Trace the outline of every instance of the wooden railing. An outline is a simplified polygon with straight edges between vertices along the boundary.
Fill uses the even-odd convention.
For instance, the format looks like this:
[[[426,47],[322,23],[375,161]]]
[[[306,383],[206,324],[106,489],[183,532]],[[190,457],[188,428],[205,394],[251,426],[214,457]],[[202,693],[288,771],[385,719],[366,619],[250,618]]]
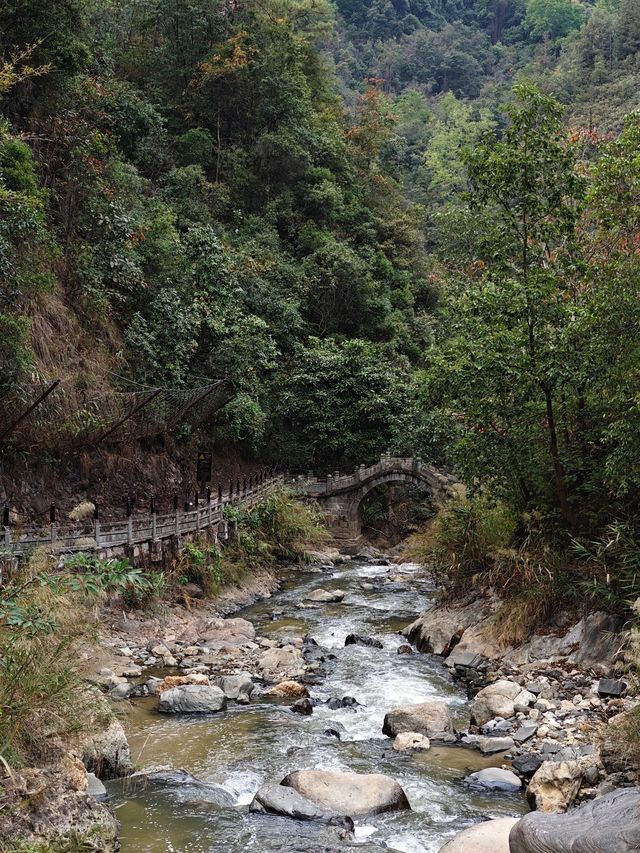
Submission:
[[[39,547],[48,547],[57,553],[69,553],[81,551],[95,551],[162,540],[206,529],[224,520],[224,508],[230,505],[246,507],[254,504],[263,496],[284,484],[286,476],[280,474],[266,477],[263,481],[219,497],[213,498],[190,510],[178,510],[168,514],[131,515],[123,521],[102,522],[96,518],[85,524],[69,525],[51,524],[46,527],[32,527],[20,530],[4,525],[4,540],[0,547],[0,551],[19,557]]]

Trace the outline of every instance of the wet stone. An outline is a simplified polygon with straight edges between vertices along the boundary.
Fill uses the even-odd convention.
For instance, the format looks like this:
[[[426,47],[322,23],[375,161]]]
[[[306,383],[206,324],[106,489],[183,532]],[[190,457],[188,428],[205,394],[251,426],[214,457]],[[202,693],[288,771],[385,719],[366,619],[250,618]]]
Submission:
[[[357,645],[380,649],[383,649],[383,643],[376,638],[363,636],[355,634],[349,634],[345,640],[345,647],[352,645]]]
[[[464,779],[465,783],[471,788],[476,789],[495,790],[509,792],[516,792],[520,790],[521,786],[521,780],[511,771],[498,768],[487,768],[471,774]]]

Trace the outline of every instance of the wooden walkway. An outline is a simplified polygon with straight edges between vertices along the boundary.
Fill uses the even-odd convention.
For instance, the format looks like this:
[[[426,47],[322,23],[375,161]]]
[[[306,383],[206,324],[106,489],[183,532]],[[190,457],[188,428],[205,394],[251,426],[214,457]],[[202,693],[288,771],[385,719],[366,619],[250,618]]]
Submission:
[[[11,556],[20,557],[40,547],[49,547],[53,552],[62,554],[84,551],[100,551],[113,548],[163,540],[208,529],[224,520],[224,510],[226,506],[250,507],[266,494],[285,484],[285,475],[279,474],[270,477],[266,476],[261,482],[225,496],[213,498],[188,511],[178,510],[168,514],[132,515],[122,521],[102,522],[98,519],[72,524],[51,524],[46,527],[33,527],[25,528],[4,526],[4,542],[0,544],[0,551]]]

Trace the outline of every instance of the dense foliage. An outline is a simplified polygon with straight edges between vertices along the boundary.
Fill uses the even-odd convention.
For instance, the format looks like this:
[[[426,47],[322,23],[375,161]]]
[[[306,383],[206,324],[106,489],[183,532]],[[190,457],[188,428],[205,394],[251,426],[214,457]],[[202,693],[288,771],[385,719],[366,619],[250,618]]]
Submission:
[[[81,390],[97,380],[102,390],[124,381],[191,388],[207,377],[229,377],[236,396],[212,428],[217,439],[239,444],[263,460],[327,470],[370,460],[387,447],[454,465],[470,486],[488,486],[518,511],[539,509],[561,536],[597,529],[633,513],[639,487],[639,172],[640,14],[635,0],[409,0],[405,3],[285,0],[231,4],[202,0],[55,0],[46,4],[25,0],[1,8],[0,122],[0,384],[8,395],[31,378],[63,376]]]

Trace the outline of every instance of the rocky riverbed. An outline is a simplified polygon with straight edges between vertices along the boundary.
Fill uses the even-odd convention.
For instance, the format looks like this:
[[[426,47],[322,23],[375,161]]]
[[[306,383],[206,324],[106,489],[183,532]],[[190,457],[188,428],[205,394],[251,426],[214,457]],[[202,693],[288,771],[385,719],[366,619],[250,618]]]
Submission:
[[[352,559],[336,552],[319,554],[314,565],[285,569],[279,593],[226,618],[197,603],[149,618],[115,618],[104,632],[100,652],[87,661],[87,675],[120,713],[75,749],[86,765],[107,782],[76,783],[75,808],[93,794],[108,796],[108,807],[100,806],[101,850],[116,849],[109,807],[119,819],[121,851],[286,851],[395,850],[410,853],[520,853],[569,850],[576,833],[601,833],[602,843],[588,849],[621,853],[640,848],[640,830],[629,817],[640,803],[637,771],[602,745],[601,730],[638,703],[615,667],[619,643],[610,617],[596,613],[574,625],[567,621],[518,649],[496,649],[486,629],[498,603],[490,599],[468,600],[455,609],[433,607],[433,587],[418,565],[399,564],[369,550]],[[261,578],[237,602],[270,594],[276,580]],[[545,821],[556,821],[550,844]],[[625,838],[617,838],[623,814]],[[226,612],[233,610],[233,596],[227,597]]]

